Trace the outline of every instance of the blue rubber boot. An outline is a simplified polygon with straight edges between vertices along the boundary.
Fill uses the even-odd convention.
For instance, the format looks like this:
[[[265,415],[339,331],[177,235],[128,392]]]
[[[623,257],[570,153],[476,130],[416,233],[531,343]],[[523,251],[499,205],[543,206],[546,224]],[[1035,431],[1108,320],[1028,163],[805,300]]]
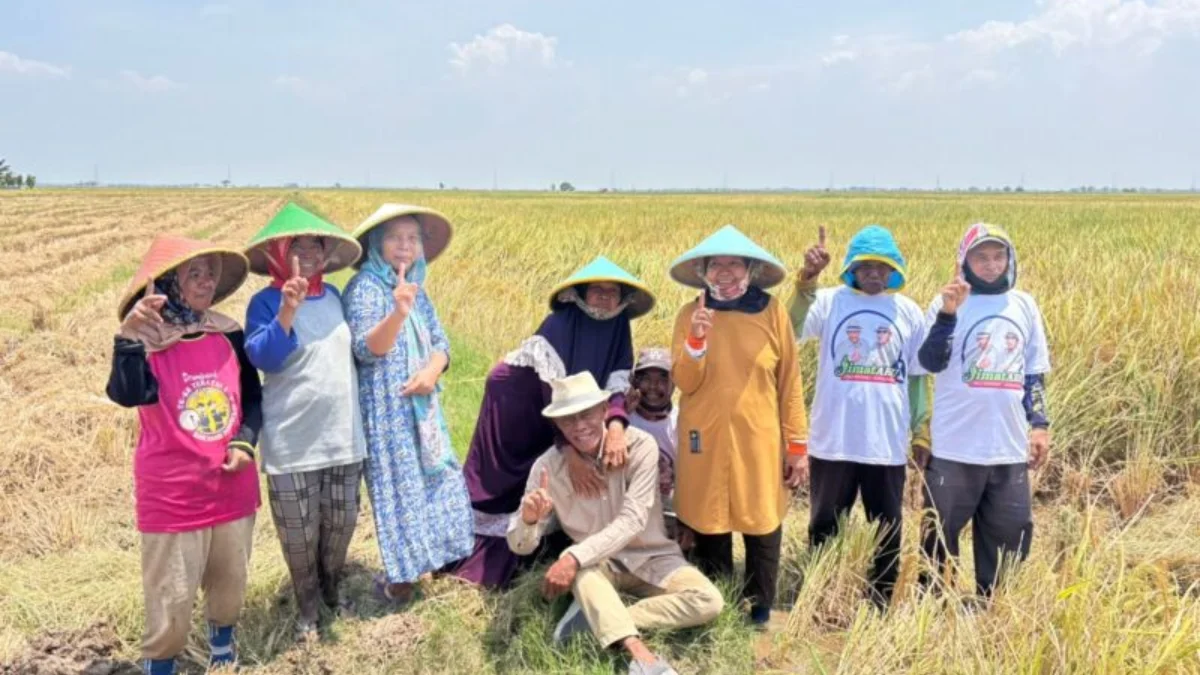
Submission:
[[[217,626],[210,622],[209,627],[210,649],[209,668],[236,666],[236,653],[234,639],[234,626]]]
[[[166,659],[144,659],[142,662],[142,671],[144,675],[175,675],[176,669],[176,662],[174,658]]]

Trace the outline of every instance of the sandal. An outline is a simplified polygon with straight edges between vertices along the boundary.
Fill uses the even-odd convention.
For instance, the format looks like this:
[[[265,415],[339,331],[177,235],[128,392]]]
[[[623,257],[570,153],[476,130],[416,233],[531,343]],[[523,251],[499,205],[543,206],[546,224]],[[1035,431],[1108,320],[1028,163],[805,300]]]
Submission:
[[[374,580],[374,596],[380,603],[395,608],[402,608],[412,604],[418,595],[416,586],[413,584],[407,584],[409,589],[407,593],[398,596],[391,593],[390,588],[393,584],[389,584],[384,576],[380,575]]]

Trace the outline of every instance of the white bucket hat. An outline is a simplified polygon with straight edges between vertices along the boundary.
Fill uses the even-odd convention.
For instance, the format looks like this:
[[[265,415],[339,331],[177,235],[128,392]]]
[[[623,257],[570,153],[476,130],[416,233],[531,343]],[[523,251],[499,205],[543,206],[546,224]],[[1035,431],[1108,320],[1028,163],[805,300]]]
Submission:
[[[572,415],[608,401],[612,394],[600,388],[590,372],[585,371],[551,381],[552,397],[551,404],[542,410],[543,417],[558,418]]]

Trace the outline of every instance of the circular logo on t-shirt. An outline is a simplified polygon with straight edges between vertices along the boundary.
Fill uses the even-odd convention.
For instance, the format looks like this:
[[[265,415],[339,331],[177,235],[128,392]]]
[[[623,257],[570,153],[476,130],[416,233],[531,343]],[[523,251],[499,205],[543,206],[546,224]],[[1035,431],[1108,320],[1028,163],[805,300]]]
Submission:
[[[836,327],[829,347],[837,378],[845,381],[861,381],[894,384],[905,380],[907,367],[903,356],[904,336],[891,318],[880,312],[869,310],[863,310],[847,315]]]
[[[182,429],[188,432],[195,438],[202,441],[215,441],[223,439],[228,433],[234,423],[234,414],[229,393],[219,381],[208,381],[185,390],[183,397],[180,403],[179,424]]]
[[[1018,390],[1023,388],[1026,362],[1025,352],[1026,340],[1024,333],[1016,322],[1006,316],[992,315],[981,319],[970,327],[963,337],[963,344],[960,355],[963,380],[969,387],[1008,389]]]

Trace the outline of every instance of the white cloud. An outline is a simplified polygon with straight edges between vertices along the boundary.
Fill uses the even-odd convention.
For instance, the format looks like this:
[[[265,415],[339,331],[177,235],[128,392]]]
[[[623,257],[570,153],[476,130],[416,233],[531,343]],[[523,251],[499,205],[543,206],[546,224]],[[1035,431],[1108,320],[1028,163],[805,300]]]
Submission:
[[[300,95],[306,95],[312,92],[312,85],[306,80],[297,76],[283,75],[274,79],[272,84],[275,88],[295,94]]]
[[[271,86],[275,89],[289,94],[299,98],[314,101],[325,101],[335,98],[338,94],[335,88],[323,83],[313,81],[302,77],[291,75],[282,75],[277,77],[271,82]]]
[[[991,84],[997,82],[1000,78],[1000,74],[994,70],[986,68],[978,68],[968,72],[963,78],[963,84]]]
[[[1026,45],[1049,45],[1056,54],[1080,47],[1100,47],[1131,46],[1145,54],[1155,51],[1168,38],[1178,36],[1200,36],[1200,0],[1166,0],[1153,4],[1138,0],[1047,0],[1035,16],[1023,21],[989,21],[976,28],[960,31],[946,37],[947,42],[958,43],[984,53],[993,53]]]
[[[184,86],[162,75],[145,76],[134,70],[125,70],[120,73],[123,82],[142,92],[151,93],[163,93],[174,90],[180,89]]]
[[[847,49],[841,49],[827,53],[821,57],[822,64],[826,66],[831,66],[843,62],[853,62],[858,56],[855,51]]]
[[[559,59],[557,53],[558,38],[542,34],[523,31],[510,24],[503,24],[493,28],[485,35],[476,35],[474,39],[464,44],[452,43],[448,46],[453,55],[448,63],[462,75],[480,71],[494,73],[511,66],[530,66],[544,68],[569,67],[571,63]]]
[[[754,93],[762,93],[771,90],[771,77],[791,71],[791,67],[779,66],[768,67],[736,67],[712,70],[695,67],[678,69],[673,74],[654,78],[656,86],[673,92],[678,98],[694,98],[710,102],[722,102],[743,94]]]
[[[0,51],[0,73],[11,73],[22,76],[33,77],[44,77],[56,79],[69,79],[71,75],[70,68],[66,67],[29,59],[24,59],[12,53]]]
[[[229,16],[235,13],[231,5],[216,3],[204,5],[201,9],[201,16]]]
[[[917,88],[931,82],[934,75],[932,67],[928,65],[923,66],[923,67],[903,72],[900,76],[890,83],[889,88],[894,91],[903,92]]]
[[[1151,4],[1144,0],[1042,0],[1030,17],[1019,21],[989,21],[927,42],[896,35],[832,36],[832,47],[816,55],[813,62],[824,68],[853,66],[882,90],[896,92],[915,90],[925,85],[978,87],[1018,81],[1022,71],[1044,68],[1049,54],[1060,55],[1086,49],[1093,64],[1100,55],[1108,55],[1113,68],[1139,64],[1171,40],[1200,38],[1200,0],[1164,0]]]

